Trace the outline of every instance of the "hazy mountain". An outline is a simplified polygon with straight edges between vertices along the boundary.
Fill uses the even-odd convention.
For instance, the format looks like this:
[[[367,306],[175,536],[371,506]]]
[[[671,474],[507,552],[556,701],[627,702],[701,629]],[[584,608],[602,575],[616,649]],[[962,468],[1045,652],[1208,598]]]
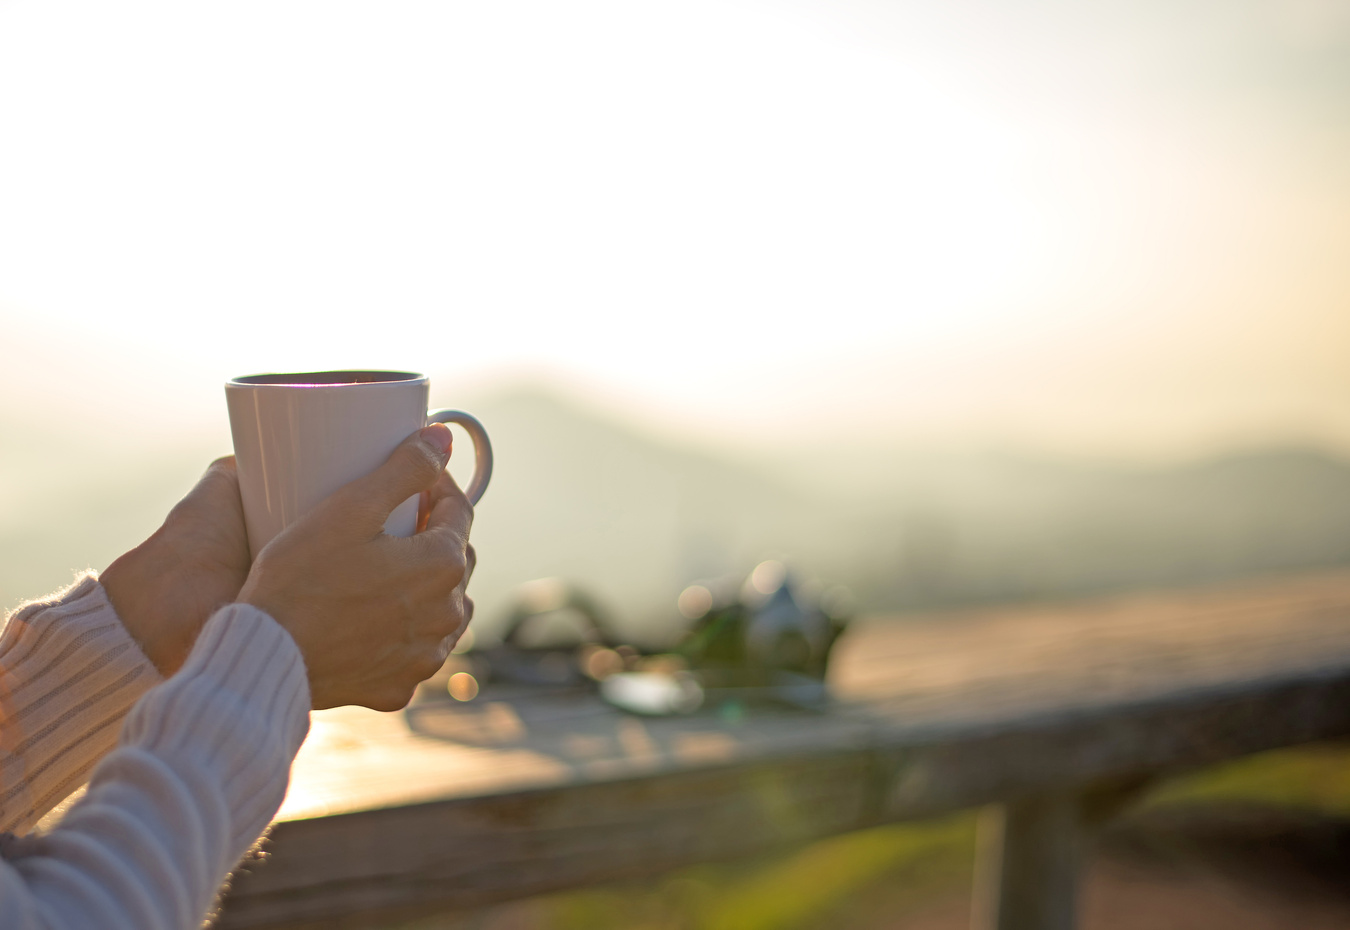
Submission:
[[[898,605],[974,599],[1049,597],[1095,590],[1191,583],[1241,575],[1350,562],[1350,464],[1312,450],[1273,450],[1239,454],[1167,469],[1125,468],[984,455],[916,467],[913,461],[896,464],[898,479],[889,489],[891,503],[860,536],[888,542],[891,563],[875,562],[880,572],[852,582],[871,603]]]
[[[474,526],[483,556],[479,599],[486,607],[514,576],[557,575],[586,582],[640,626],[675,624],[674,597],[691,579],[747,570],[766,555],[784,558],[825,583],[846,583],[872,608],[1011,598],[1050,597],[1125,587],[1183,584],[1248,574],[1350,562],[1350,464],[1312,449],[1251,452],[1176,467],[1148,468],[981,453],[937,455],[911,451],[843,450],[732,457],[680,447],[578,409],[544,392],[521,392],[476,404],[500,449],[501,472]],[[804,432],[803,450],[814,441]]]
[[[90,440],[76,421],[45,430],[28,424],[0,421],[0,612],[68,583],[76,570],[105,568],[116,556],[140,542],[158,526],[169,509],[189,490],[213,457],[229,450],[210,447],[201,441],[137,448],[132,444],[112,449]]]
[[[690,580],[746,572],[765,556],[782,558],[823,583],[847,583],[867,608],[879,609],[981,600],[1046,598],[1099,590],[1192,583],[1226,577],[1350,562],[1350,463],[1310,449],[1253,452],[1168,468],[1143,468],[984,453],[938,455],[898,450],[844,450],[803,435],[799,453],[716,453],[656,437],[543,391],[524,390],[476,400],[471,406],[490,429],[498,459],[492,487],[477,512],[473,536],[481,558],[472,586],[482,631],[490,633],[517,583],[553,575],[583,584],[612,609],[620,625],[640,636],[676,631],[675,597]],[[7,606],[61,584],[75,567],[101,566],[148,534],[210,459],[207,449],[171,448],[90,466],[88,452],[0,429],[0,604]]]
[[[492,487],[476,514],[474,537],[481,561],[474,581],[475,597],[490,619],[501,593],[522,580],[553,575],[585,584],[614,608],[619,622],[644,631],[664,620],[673,622],[675,597],[691,579],[746,569],[787,541],[801,537],[803,527],[829,513],[824,504],[752,468],[656,440],[540,393],[521,392],[488,399],[473,406],[492,434],[497,463]]]

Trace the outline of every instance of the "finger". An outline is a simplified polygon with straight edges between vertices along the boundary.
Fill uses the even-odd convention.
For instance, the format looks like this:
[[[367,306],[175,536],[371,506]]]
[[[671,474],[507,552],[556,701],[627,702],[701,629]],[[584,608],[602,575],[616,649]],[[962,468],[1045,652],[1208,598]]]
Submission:
[[[222,507],[238,512],[242,512],[236,466],[234,456],[227,456],[213,460],[194,486],[172,510],[170,516],[182,517],[205,510],[211,512]]]
[[[202,493],[212,493],[223,487],[234,487],[237,494],[238,480],[235,457],[232,455],[219,458],[213,461],[202,474],[197,483],[187,496],[191,497]]]
[[[462,608],[460,612],[458,625],[452,633],[443,641],[448,644],[452,651],[468,630],[473,617],[474,609],[474,604],[471,598],[464,596],[462,600]]]
[[[430,505],[428,509],[441,499],[459,492],[458,484],[448,470],[444,470],[438,478],[436,483],[429,491]]]
[[[461,493],[444,498],[435,505],[429,518],[427,529],[408,540],[392,540],[392,542],[410,546],[404,555],[428,567],[435,566],[443,573],[437,573],[442,582],[449,582],[445,590],[462,590],[470,571],[469,563],[470,555],[467,539],[472,522],[472,507]]]
[[[426,530],[429,517],[432,509],[439,500],[453,493],[457,489],[457,485],[448,470],[443,470],[436,483],[429,491],[422,492],[419,504],[419,515],[416,533],[420,533]]]
[[[427,521],[431,510],[431,491],[422,491],[419,496],[418,514],[416,528],[415,532],[421,532],[425,530]]]
[[[233,476],[234,480],[237,480],[237,468],[236,457],[233,455],[226,455],[218,458],[212,461],[204,473],[204,476],[214,473],[219,473],[229,476]]]
[[[371,526],[382,527],[389,514],[401,503],[422,491],[431,490],[448,461],[452,439],[449,429],[442,424],[433,424],[412,434],[400,444],[383,464],[370,474],[347,485],[339,491],[341,504],[365,513]]]
[[[466,546],[473,520],[473,508],[461,491],[451,480],[444,496],[435,502],[428,518],[426,532],[420,535],[429,538],[427,544],[440,545],[445,538],[454,539],[460,547]]]

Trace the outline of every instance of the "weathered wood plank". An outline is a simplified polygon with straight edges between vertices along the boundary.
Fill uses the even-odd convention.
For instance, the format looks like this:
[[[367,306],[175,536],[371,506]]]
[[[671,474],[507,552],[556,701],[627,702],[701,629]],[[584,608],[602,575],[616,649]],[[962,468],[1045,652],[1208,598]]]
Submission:
[[[265,865],[237,879],[219,927],[232,928],[263,926],[331,926],[346,915],[424,907],[467,907],[606,880],[654,875],[685,864],[747,855],[857,828],[875,821],[876,799],[867,793],[876,782],[869,753],[854,752],[768,765],[716,769],[520,793],[475,800],[462,800],[277,824],[271,841],[279,869]]]
[[[592,883],[659,873],[682,865],[747,855],[852,829],[953,810],[1146,772],[1168,771],[1288,743],[1281,734],[1311,738],[1350,735],[1350,676],[1339,681],[1279,687],[1213,704],[1198,699],[1190,712],[1167,706],[1151,717],[1123,722],[1087,716],[1075,725],[970,734],[970,739],[784,757],[767,762],[611,780],[277,824],[273,839],[274,863],[238,880],[221,927],[276,926],[299,920],[331,920],[354,913],[412,906],[465,907]],[[1278,731],[1264,723],[1285,718],[1299,719],[1298,730]]]
[[[914,623],[864,625],[845,640],[832,681],[842,701],[829,714],[755,713],[745,716],[642,720],[617,714],[591,697],[517,696],[466,707],[425,706],[406,717],[347,709],[321,714],[295,768],[293,787],[274,833],[272,861],[239,878],[225,905],[222,928],[323,924],[431,907],[463,907],[757,852],[859,827],[1000,801],[1012,802],[1213,762],[1279,746],[1350,734],[1350,573],[1213,591],[1034,609],[973,612]]]
[[[949,731],[932,738],[880,734],[878,751],[895,756],[895,779],[885,793],[884,818],[910,818],[1125,778],[1179,771],[1279,747],[1350,735],[1350,670],[1336,674],[1193,694],[1182,700],[1084,710],[1072,715],[1048,715],[998,729],[973,726],[969,731]]]

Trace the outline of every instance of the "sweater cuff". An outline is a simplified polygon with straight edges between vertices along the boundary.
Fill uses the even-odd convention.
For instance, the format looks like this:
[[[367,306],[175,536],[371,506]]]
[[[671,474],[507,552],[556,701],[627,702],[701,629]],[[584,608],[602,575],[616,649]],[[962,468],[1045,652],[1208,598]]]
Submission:
[[[50,597],[24,605],[11,615],[0,637],[0,831],[27,832],[47,812],[87,780],[95,764],[115,746],[122,721],[138,699],[162,679],[119,620],[95,575],[87,572],[66,589]]]
[[[248,604],[233,604],[220,609],[208,620],[184,666],[137,705],[128,717],[122,735],[123,745],[140,747],[168,761],[177,771],[189,771],[211,783],[231,813],[232,855],[241,855],[264,830],[285,797],[291,763],[308,731],[311,697],[303,659],[292,637],[266,613]]]

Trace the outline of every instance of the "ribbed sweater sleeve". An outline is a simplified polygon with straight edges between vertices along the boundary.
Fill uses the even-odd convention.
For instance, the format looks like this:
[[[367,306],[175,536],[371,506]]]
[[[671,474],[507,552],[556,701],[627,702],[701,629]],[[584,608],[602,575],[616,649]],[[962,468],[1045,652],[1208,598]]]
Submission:
[[[0,854],[0,930],[71,930],[96,927],[114,930],[186,930],[200,926],[222,881],[267,825],[284,798],[291,763],[308,729],[309,690],[301,657],[291,637],[266,614],[245,604],[223,607],[207,623],[182,670],[143,696],[127,717],[118,745],[96,768],[86,794],[50,833],[9,840]]]
[[[87,780],[95,764],[114,747],[123,721],[133,704],[162,678],[124,628],[93,574],[86,574],[68,588],[48,598],[26,604],[12,614],[0,635],[0,832],[28,833],[41,817]]]

